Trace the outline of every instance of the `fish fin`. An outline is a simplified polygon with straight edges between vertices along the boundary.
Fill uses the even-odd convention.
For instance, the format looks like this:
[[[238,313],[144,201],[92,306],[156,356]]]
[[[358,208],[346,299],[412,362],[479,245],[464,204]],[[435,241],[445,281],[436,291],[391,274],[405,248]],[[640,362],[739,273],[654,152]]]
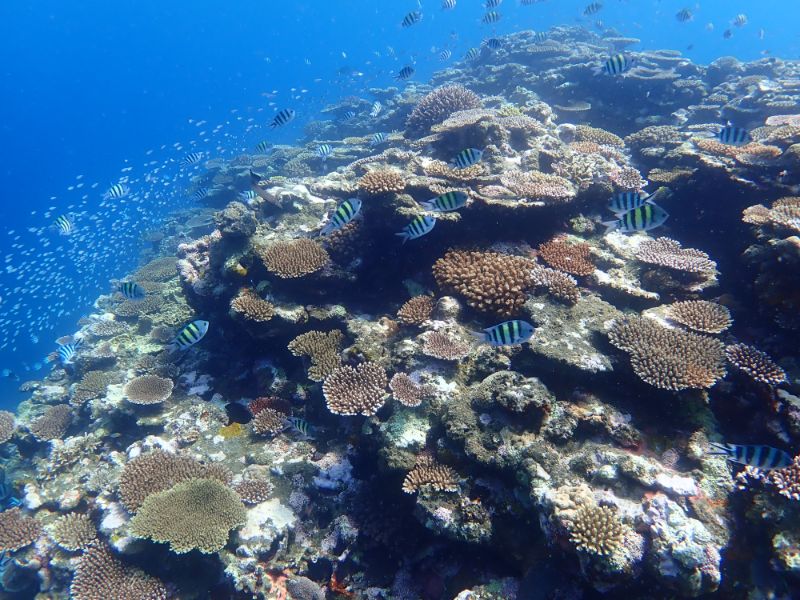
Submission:
[[[405,244],[410,238],[409,234],[405,233],[406,232],[402,232],[400,233],[395,233],[395,235],[401,237],[402,239],[402,243]]]
[[[617,219],[612,221],[604,221],[600,223],[606,227],[604,235],[616,230],[620,227]]]
[[[430,201],[424,201],[420,203],[420,206],[426,210],[430,210],[431,211],[435,210],[434,201],[432,200],[428,200]]]

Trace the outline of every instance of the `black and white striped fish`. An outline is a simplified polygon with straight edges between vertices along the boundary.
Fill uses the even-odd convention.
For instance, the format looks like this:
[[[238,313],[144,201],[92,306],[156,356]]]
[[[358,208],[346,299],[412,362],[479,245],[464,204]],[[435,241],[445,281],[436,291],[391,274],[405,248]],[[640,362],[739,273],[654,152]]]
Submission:
[[[473,332],[473,335],[485,342],[493,346],[499,346],[516,345],[521,344],[530,340],[534,333],[535,329],[531,324],[525,321],[515,319],[501,323],[485,329],[481,332]]]
[[[649,195],[642,192],[632,192],[620,192],[611,197],[609,204],[609,209],[619,216],[625,213],[641,206],[648,202]]]
[[[257,153],[263,154],[273,146],[271,142],[264,140],[257,144],[254,148]]]
[[[612,56],[607,59],[603,65],[602,70],[609,75],[619,75],[629,70],[635,62],[633,57],[621,53]]]
[[[207,197],[209,191],[207,187],[200,187],[191,196],[193,200],[198,201],[203,199]]]
[[[736,27],[740,27],[740,28],[744,26],[748,23],[748,19],[746,15],[740,12],[731,22],[731,24]]]
[[[388,134],[381,132],[377,132],[371,136],[370,145],[375,146],[380,144],[386,142],[388,138]]]
[[[45,360],[45,362],[53,362],[58,359],[63,364],[71,364],[74,357],[82,342],[80,339],[76,341],[65,344],[59,344],[56,351],[50,354]]]
[[[363,202],[357,198],[350,198],[340,203],[334,212],[329,221],[323,228],[320,233],[322,235],[327,235],[342,228],[354,220],[359,213]]]
[[[469,61],[470,61],[474,60],[480,56],[480,49],[475,47],[471,47],[473,48],[469,48],[465,54],[465,59]]]
[[[318,146],[316,150],[316,154],[321,158],[324,163],[330,155],[333,153],[333,148],[330,144],[324,143]]]
[[[410,240],[417,239],[429,233],[434,227],[436,223],[436,219],[434,217],[423,215],[419,215],[412,220],[401,232],[394,234],[400,237],[404,243]]]
[[[117,289],[126,299],[136,301],[144,299],[146,295],[144,288],[135,282],[131,281],[120,282]]]
[[[677,20],[680,22],[687,22],[693,20],[694,16],[691,10],[687,8],[683,8],[675,15]]]
[[[275,116],[270,124],[270,128],[274,129],[280,126],[283,126],[290,122],[294,119],[296,115],[296,111],[293,109],[281,109]]]
[[[375,101],[372,105],[369,115],[372,117],[376,117],[381,113],[382,109],[382,105],[379,101]]]
[[[124,184],[118,183],[111,186],[102,196],[103,200],[115,199],[119,199],[127,196],[130,192],[130,188]]]
[[[450,10],[455,8],[456,6],[456,0],[443,0],[442,3],[442,9],[445,10]]]
[[[196,320],[189,323],[183,327],[172,342],[168,346],[168,352],[171,353],[179,349],[186,350],[203,339],[209,328],[209,322],[202,320]]]
[[[468,148],[458,153],[454,158],[452,162],[457,168],[462,169],[467,168],[480,162],[483,155],[483,151],[475,148]]]
[[[499,7],[502,3],[502,0],[487,0],[484,4],[484,8],[486,8],[486,9]]]
[[[502,48],[502,42],[497,38],[490,38],[484,41],[484,43],[486,46],[492,50],[496,50]]]
[[[603,4],[599,2],[593,2],[586,6],[583,12],[583,16],[590,16],[598,13],[603,8]]]
[[[646,203],[641,206],[620,214],[616,220],[601,223],[606,226],[606,233],[616,230],[626,233],[649,231],[663,225],[670,215],[658,205],[650,203]]]
[[[291,416],[285,418],[284,421],[285,427],[292,430],[300,435],[302,439],[313,439],[311,432],[312,428],[306,420],[299,417]]]
[[[448,60],[452,57],[452,51],[449,49],[445,49],[440,52],[439,56],[439,60],[443,62],[444,62]]]
[[[57,217],[54,223],[57,228],[62,235],[69,235],[74,232],[74,227],[72,222],[70,218],[66,215],[62,215]]]
[[[747,144],[751,141],[751,137],[749,133],[746,129],[737,127],[730,125],[722,127],[717,136],[718,139],[721,143],[734,146],[739,146]]]
[[[200,152],[193,152],[186,155],[180,162],[181,166],[189,166],[194,165],[201,161],[204,157],[204,153]]]
[[[544,42],[548,40],[548,34],[545,32],[536,32],[533,36],[534,41],[538,43]]]
[[[342,117],[342,121],[345,122],[351,121],[355,118],[356,114],[354,111],[350,110],[345,112]]]
[[[423,16],[421,11],[412,11],[406,14],[401,23],[402,28],[407,28],[421,21]]]
[[[256,200],[258,196],[255,191],[251,190],[247,190],[239,193],[239,198],[246,203],[249,204]]]
[[[430,200],[422,202],[421,205],[427,210],[441,212],[446,212],[456,210],[464,206],[468,199],[467,193],[460,191],[449,191]]]
[[[395,77],[396,80],[406,80],[413,76],[415,72],[414,66],[407,65],[400,69],[400,70]]]
[[[487,24],[491,24],[499,22],[501,19],[501,15],[496,11],[490,11],[485,14],[481,20],[482,23]]]
[[[730,461],[764,470],[780,469],[791,465],[793,461],[791,456],[785,452],[769,446],[761,445],[740,445],[709,442],[712,449],[706,454],[716,456],[726,456]]]

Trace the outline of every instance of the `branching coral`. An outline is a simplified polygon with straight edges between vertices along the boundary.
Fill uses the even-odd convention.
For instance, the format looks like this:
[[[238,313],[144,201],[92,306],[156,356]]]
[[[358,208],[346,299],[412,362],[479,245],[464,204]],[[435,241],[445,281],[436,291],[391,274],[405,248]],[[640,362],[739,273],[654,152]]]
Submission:
[[[291,411],[291,404],[289,401],[279,397],[271,396],[259,397],[249,402],[248,407],[252,415],[256,415],[261,411],[267,408],[273,409],[288,415]]]
[[[556,203],[568,202],[575,197],[576,193],[572,184],[565,178],[536,171],[521,171],[513,170],[504,172],[501,176],[500,183],[512,193],[521,198]]]
[[[104,396],[113,378],[113,374],[105,371],[94,370],[86,372],[72,390],[70,398],[70,404],[74,406],[80,406],[90,400]]]
[[[621,148],[624,147],[624,141],[618,136],[612,133],[602,129],[579,124],[575,129],[575,138],[577,142],[587,141],[596,143],[600,145],[607,145]]]
[[[776,229],[784,229],[794,233],[800,233],[800,197],[784,197],[773,202],[770,208],[759,205],[751,206],[744,210],[742,220],[747,223],[758,225],[770,225]]]
[[[480,99],[477,95],[460,84],[442,86],[434,90],[421,99],[413,109],[406,122],[406,135],[410,137],[417,137],[427,134],[433,125],[439,123],[457,111],[472,109],[480,107]]]
[[[160,404],[167,400],[171,395],[173,390],[174,384],[172,380],[154,375],[143,375],[133,379],[126,384],[123,392],[128,401],[134,404],[143,405],[149,405]]]
[[[393,170],[385,169],[370,171],[358,180],[358,185],[359,190],[368,195],[376,196],[391,193],[397,193],[402,192],[405,188],[405,181],[401,173]]]
[[[14,413],[7,411],[0,411],[0,444],[1,444],[9,440],[12,436],[15,430],[16,424]]]
[[[435,305],[433,297],[425,295],[416,296],[407,301],[397,312],[397,320],[404,325],[420,325],[430,318]]]
[[[530,273],[533,285],[537,287],[542,287],[546,288],[549,294],[569,304],[576,304],[580,297],[580,292],[575,279],[563,272],[534,264],[531,268]]]
[[[480,311],[505,316],[512,316],[518,313],[527,298],[526,291],[532,287],[533,281],[530,271],[535,262],[527,258],[491,252],[475,252],[456,250],[450,250],[433,265],[433,273],[438,285],[446,291],[458,293],[466,298],[468,305]]]
[[[411,377],[404,373],[396,373],[392,378],[389,384],[393,397],[404,406],[411,407],[415,407],[420,405],[425,395],[425,387],[415,382]]]
[[[609,333],[609,339],[612,344],[630,354],[631,363],[635,373],[644,381],[656,387],[675,391],[691,388],[709,388],[726,374],[724,363],[724,345],[718,340],[702,335],[664,327],[652,320],[642,317],[632,317],[615,322]]]
[[[61,404],[48,407],[45,413],[37,419],[31,423],[29,428],[34,437],[41,441],[46,441],[63,438],[72,421],[73,413],[72,408],[66,404]]]
[[[227,485],[232,480],[232,475],[224,466],[216,464],[206,465],[188,456],[168,453],[162,450],[156,450],[139,456],[125,464],[119,482],[119,495],[124,506],[131,512],[137,511],[147,497],[152,494],[168,489],[180,482],[194,478],[213,478]]]
[[[13,552],[31,544],[41,535],[42,529],[41,523],[34,518],[23,514],[18,507],[14,507],[0,513],[0,552]]]
[[[269,436],[279,434],[285,427],[286,415],[279,411],[272,408],[263,408],[255,414],[251,424],[253,430],[257,435]]]
[[[298,278],[315,272],[321,269],[329,263],[330,257],[321,245],[314,241],[306,238],[301,238],[295,240],[275,242],[266,247],[261,247],[257,251],[267,270],[281,278]]]
[[[176,260],[173,256],[169,256],[156,259],[139,268],[134,275],[136,281],[166,282],[176,277],[178,273],[176,267]]]
[[[86,549],[90,545],[97,540],[97,531],[95,526],[91,519],[86,515],[81,513],[69,513],[58,518],[49,528],[49,535],[57,545],[66,550],[71,551],[77,551]]]
[[[725,353],[729,363],[755,380],[764,383],[774,386],[786,382],[786,375],[784,370],[773,361],[766,353],[762,352],[751,346],[742,343],[726,346]]]
[[[441,331],[433,331],[424,333],[422,351],[425,355],[444,360],[450,360],[452,361],[464,359],[470,352],[471,348],[469,344],[451,335]]]
[[[324,380],[323,391],[328,408],[332,413],[342,415],[374,415],[384,404],[388,382],[386,372],[380,365],[366,361],[354,368],[347,365],[338,368]]]
[[[111,553],[110,549],[105,544],[97,544],[90,547],[80,559],[70,589],[70,599],[79,600],[167,600],[167,592],[160,580],[149,576],[141,570],[125,565]]]
[[[252,479],[248,480],[244,480],[234,485],[234,490],[240,497],[245,504],[252,505],[267,501],[272,493],[273,487],[267,480],[261,479]]]
[[[622,545],[624,538],[624,525],[620,520],[615,509],[605,506],[585,505],[578,508],[569,525],[570,538],[579,550],[601,556],[609,556]]]
[[[539,255],[549,266],[574,275],[583,276],[592,274],[596,268],[590,259],[590,245],[584,242],[572,242],[566,236],[560,235],[540,245],[538,249]]]
[[[800,500],[800,456],[796,456],[793,460],[792,464],[785,468],[773,470],[768,472],[764,475],[763,479],[767,484],[772,486],[782,495],[790,499],[796,500]]]
[[[309,356],[312,363],[308,370],[308,377],[313,381],[322,381],[341,365],[341,346],[345,335],[339,330],[333,330],[329,332],[311,331],[296,337],[288,344],[288,348],[294,356]]]
[[[235,316],[245,321],[259,323],[263,323],[269,321],[274,315],[275,310],[273,305],[259,296],[252,288],[241,288],[235,297],[231,300],[230,305],[231,313]]]
[[[404,493],[412,494],[421,491],[454,492],[460,491],[458,474],[449,466],[440,464],[426,454],[418,457],[416,465],[405,477],[402,486]]]
[[[713,302],[698,300],[677,302],[670,305],[667,312],[670,319],[696,331],[716,334],[726,330],[732,325],[732,319],[729,310],[724,306]]]
[[[716,270],[716,263],[704,252],[691,248],[683,248],[679,242],[666,237],[660,237],[654,240],[647,240],[641,243],[636,252],[636,258],[643,262],[676,270],[691,273],[701,273],[712,272]]]
[[[643,179],[641,175],[637,169],[630,167],[624,167],[624,168],[613,170],[608,174],[609,178],[614,185],[621,190],[638,191],[647,185],[647,181]]]
[[[135,536],[169,544],[171,549],[179,555],[196,549],[203,553],[211,554],[220,550],[226,545],[230,531],[244,524],[246,520],[246,511],[239,496],[226,485],[215,479],[191,479],[178,484],[171,488],[148,496],[131,521],[131,533]]]

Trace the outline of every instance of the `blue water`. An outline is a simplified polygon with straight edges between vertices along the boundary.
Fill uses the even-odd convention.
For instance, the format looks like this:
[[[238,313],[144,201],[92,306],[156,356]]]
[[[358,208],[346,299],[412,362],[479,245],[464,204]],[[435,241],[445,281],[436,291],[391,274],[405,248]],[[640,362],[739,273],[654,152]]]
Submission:
[[[0,347],[0,369],[11,368],[22,380],[38,376],[25,370],[53,350],[55,338],[74,331],[77,318],[90,311],[94,297],[109,290],[109,279],[122,276],[137,263],[140,232],[159,224],[170,209],[186,204],[186,178],[177,179],[177,160],[193,149],[227,157],[260,141],[264,131],[247,133],[247,118],[264,126],[279,108],[292,107],[299,113],[296,122],[269,140],[289,142],[301,135],[303,123],[318,116],[319,108],[351,93],[369,98],[368,87],[390,85],[394,71],[413,62],[418,70],[414,80],[423,81],[441,66],[437,57],[442,48],[451,47],[454,61],[487,37],[526,29],[543,30],[556,25],[604,26],[643,40],[640,47],[680,49],[697,62],[707,62],[726,54],[750,61],[767,55],[798,58],[800,3],[791,0],[717,0],[691,4],[669,0],[644,2],[609,0],[598,16],[582,17],[585,1],[552,0],[528,7],[506,0],[498,10],[504,18],[493,27],[478,22],[485,11],[477,0],[459,0],[454,11],[441,11],[439,0],[422,1],[423,22],[405,31],[398,23],[417,3],[358,0],[343,2],[271,2],[243,0],[234,3],[141,1],[68,3],[45,0],[35,3],[7,2],[0,6],[0,92],[3,108],[0,184],[3,235],[0,244]],[[125,175],[137,178],[137,193],[148,195],[123,210],[101,208],[101,192]],[[72,211],[80,213],[81,236],[67,240],[48,227],[56,215]],[[0,406],[14,406],[19,399],[16,380],[0,379]],[[674,14],[686,6],[696,14],[692,22],[678,23]],[[141,181],[156,165],[161,169],[157,186]],[[749,23],[741,29],[729,25],[737,13],[746,13]],[[732,39],[722,39],[726,28],[733,29]],[[7,270],[24,267],[24,277]]]

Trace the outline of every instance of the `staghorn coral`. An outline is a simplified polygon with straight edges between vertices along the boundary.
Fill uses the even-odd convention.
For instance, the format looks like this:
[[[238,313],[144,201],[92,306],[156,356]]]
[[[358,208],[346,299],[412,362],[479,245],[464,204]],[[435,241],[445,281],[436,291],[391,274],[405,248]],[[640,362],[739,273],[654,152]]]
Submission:
[[[446,333],[441,331],[433,331],[424,334],[422,351],[425,355],[444,360],[450,360],[452,361],[464,359],[470,352],[471,348],[469,344]]]
[[[49,528],[48,532],[50,536],[57,545],[66,550],[74,552],[84,550],[97,540],[97,531],[95,526],[91,519],[85,514],[79,513],[69,513],[58,518]]]
[[[592,274],[596,268],[590,259],[590,245],[584,242],[573,242],[563,235],[558,235],[538,247],[539,256],[549,265],[554,268],[574,275],[583,276]]]
[[[282,278],[298,278],[318,271],[329,263],[330,257],[321,245],[316,242],[306,238],[276,242],[266,247],[257,248],[258,253],[268,271]]]
[[[600,145],[606,145],[621,148],[625,145],[623,139],[616,135],[603,129],[592,127],[585,125],[577,125],[575,128],[575,140],[579,142],[593,142]]]
[[[443,121],[453,113],[458,111],[479,108],[481,104],[479,96],[461,85],[455,84],[439,87],[422,98],[413,109],[406,122],[406,137],[419,137],[427,134],[432,126]]]
[[[381,169],[368,172],[358,180],[358,186],[359,190],[368,195],[376,196],[391,193],[397,193],[402,192],[405,188],[405,181],[401,173],[388,169]]]
[[[42,527],[40,522],[34,518],[23,514],[17,506],[6,510],[0,513],[0,552],[14,552],[35,542],[40,536],[42,531]]]
[[[773,386],[786,382],[786,372],[779,366],[766,354],[749,345],[739,343],[725,347],[725,354],[729,363],[755,380]]]
[[[234,485],[233,489],[239,496],[245,504],[252,505],[267,501],[272,493],[273,487],[267,480],[261,479],[252,479],[248,480],[244,480]]]
[[[684,301],[673,303],[668,307],[667,312],[670,319],[696,331],[715,334],[725,331],[732,325],[732,319],[729,310],[724,306],[713,302],[698,300],[693,301]]]
[[[724,363],[724,345],[718,340],[698,334],[663,327],[652,320],[639,316],[622,319],[615,322],[608,334],[613,345],[629,354],[634,372],[644,381],[652,386],[675,391],[691,388],[707,388],[712,386],[726,374]]]
[[[530,271],[531,278],[534,286],[539,287],[545,287],[550,295],[569,304],[576,304],[580,297],[580,292],[576,280],[567,274],[557,270],[534,264]]]
[[[555,175],[547,174],[536,171],[525,171],[511,170],[503,173],[499,182],[513,194],[522,198],[547,202],[558,203],[568,202],[574,198],[576,194],[574,187],[567,179]]]
[[[251,422],[251,427],[256,434],[266,436],[271,436],[280,433],[285,427],[285,414],[272,408],[266,407],[257,412]]]
[[[0,444],[8,441],[12,436],[15,430],[16,426],[15,416],[14,413],[7,411],[0,411]]]
[[[577,509],[568,526],[571,541],[575,544],[578,550],[601,556],[608,556],[615,552],[622,544],[624,539],[624,526],[620,520],[615,509],[605,506],[582,505]]]
[[[444,290],[457,293],[465,297],[468,305],[480,311],[505,316],[512,316],[518,313],[527,298],[526,291],[532,287],[533,281],[530,271],[534,263],[528,258],[491,252],[476,252],[456,250],[450,250],[433,265],[433,274],[438,285]]]
[[[654,240],[647,240],[641,243],[636,251],[636,257],[639,261],[680,271],[691,273],[704,273],[716,271],[716,263],[704,252],[691,248],[682,248],[681,244],[675,240],[665,237],[660,237]]]
[[[339,330],[333,330],[329,332],[312,331],[299,335],[288,344],[288,348],[294,356],[309,356],[312,363],[308,370],[308,377],[313,381],[322,381],[341,365],[341,346],[345,335]]]
[[[422,491],[451,492],[459,492],[459,485],[458,474],[450,467],[439,463],[427,455],[423,455],[418,458],[413,469],[404,478],[402,488],[405,493],[412,494]]]
[[[397,312],[397,320],[404,325],[420,325],[430,318],[435,305],[433,298],[427,295],[416,296],[407,301]]]
[[[210,554],[221,550],[227,543],[230,531],[244,524],[246,520],[246,511],[239,496],[226,485],[215,479],[190,479],[165,490],[148,496],[131,521],[131,532],[133,536],[169,544],[173,552],[183,554],[196,549],[203,553]]]
[[[263,323],[269,321],[274,315],[275,311],[273,305],[259,296],[252,288],[241,288],[237,294],[230,302],[230,310],[233,315],[245,321],[259,323]]]
[[[174,384],[171,379],[163,378],[156,375],[142,375],[133,379],[126,384],[123,393],[127,400],[133,404],[142,405],[149,405],[160,404],[167,400],[171,395],[173,390]]]
[[[29,429],[36,439],[40,441],[47,441],[57,439],[62,439],[72,422],[73,412],[71,407],[65,403],[48,407],[44,414],[32,422]]]
[[[149,495],[168,489],[179,483],[192,478],[213,478],[226,485],[230,483],[232,475],[224,466],[216,464],[206,465],[188,456],[168,453],[162,450],[156,450],[140,455],[125,464],[119,479],[119,496],[124,506],[131,512],[136,512]]]
[[[70,404],[74,406],[81,406],[86,402],[93,399],[99,398],[105,395],[109,384],[113,381],[113,373],[96,370],[86,372],[78,383],[73,387],[70,397]]]
[[[70,589],[70,599],[78,600],[167,600],[167,591],[161,581],[146,574],[141,570],[125,565],[113,555],[110,549],[105,544],[99,543],[90,547],[79,560]]]
[[[404,373],[395,373],[389,384],[390,389],[394,398],[403,405],[407,407],[415,407],[420,405],[425,395],[425,387],[415,382],[411,377]]]
[[[347,365],[338,368],[326,378],[323,384],[323,391],[327,406],[332,413],[342,415],[361,415],[370,416],[375,414],[384,404],[388,379],[385,371],[378,363],[364,362],[354,368]]]

